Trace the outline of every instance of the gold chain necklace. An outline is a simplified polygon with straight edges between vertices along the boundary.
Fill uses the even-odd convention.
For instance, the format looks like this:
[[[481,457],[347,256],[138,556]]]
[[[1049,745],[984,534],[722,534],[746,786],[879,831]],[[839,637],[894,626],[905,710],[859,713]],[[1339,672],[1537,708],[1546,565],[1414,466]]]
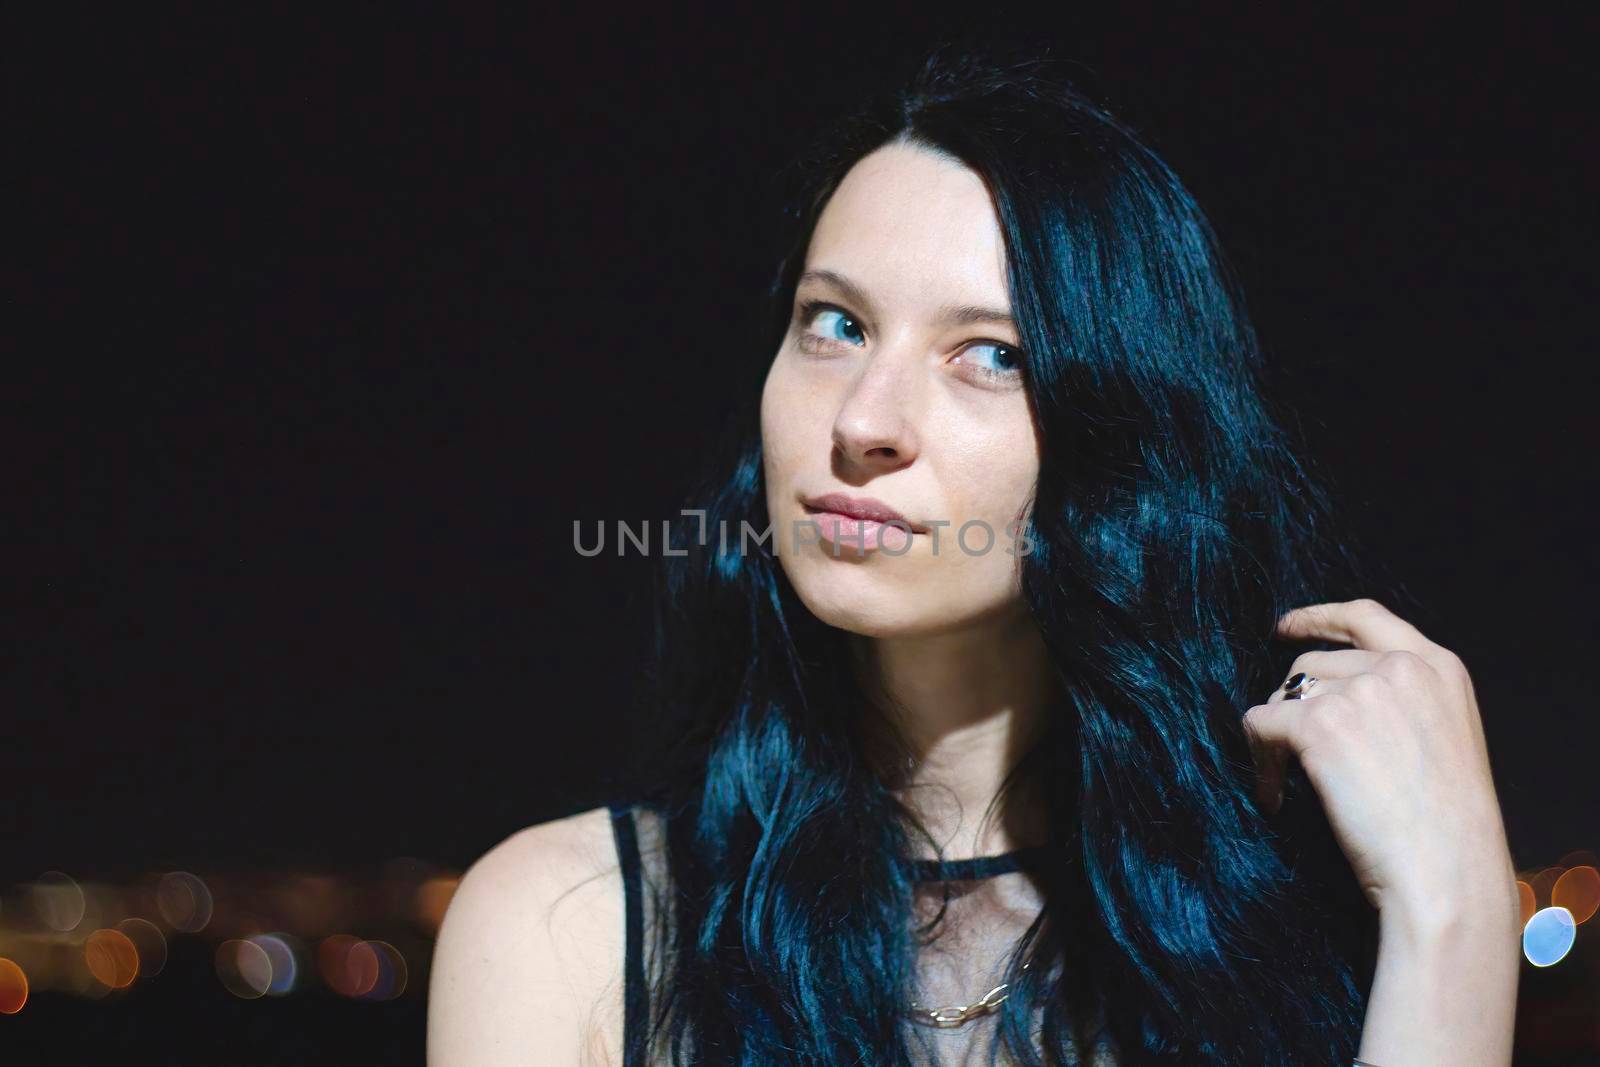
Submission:
[[[914,1002],[910,1005],[909,1013],[913,1019],[921,1024],[941,1028],[953,1028],[961,1026],[972,1019],[993,1011],[1009,997],[1009,983],[1001,983],[983,995],[979,1000],[967,1005],[953,1005],[936,1008],[926,1008]],[[1025,971],[1031,965],[1031,961],[1023,964],[1021,970]]]

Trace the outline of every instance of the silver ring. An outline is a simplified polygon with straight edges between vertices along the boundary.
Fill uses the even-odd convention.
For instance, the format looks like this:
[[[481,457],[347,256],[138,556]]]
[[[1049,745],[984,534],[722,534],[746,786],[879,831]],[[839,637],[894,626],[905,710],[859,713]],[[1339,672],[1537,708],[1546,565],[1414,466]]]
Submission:
[[[1297,672],[1284,683],[1282,688],[1285,695],[1284,699],[1288,700],[1301,699],[1304,694],[1317,683],[1318,679],[1304,672]]]

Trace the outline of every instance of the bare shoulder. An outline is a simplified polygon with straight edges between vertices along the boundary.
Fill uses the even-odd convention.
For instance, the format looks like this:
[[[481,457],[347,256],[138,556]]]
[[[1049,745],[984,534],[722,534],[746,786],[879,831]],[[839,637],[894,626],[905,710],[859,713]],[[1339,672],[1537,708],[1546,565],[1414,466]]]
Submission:
[[[604,807],[519,830],[480,857],[466,872],[447,910],[436,943],[429,986],[427,1057],[430,1067],[492,1067],[533,1062],[620,1064],[624,938],[624,898],[610,815]]]

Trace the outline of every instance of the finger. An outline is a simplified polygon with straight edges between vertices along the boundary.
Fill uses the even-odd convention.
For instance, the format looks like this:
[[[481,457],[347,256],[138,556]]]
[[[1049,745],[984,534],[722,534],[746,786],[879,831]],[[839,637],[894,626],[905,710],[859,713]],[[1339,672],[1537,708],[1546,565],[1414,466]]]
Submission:
[[[1333,692],[1341,685],[1337,678],[1319,682],[1302,698],[1290,701],[1277,699],[1251,707],[1243,716],[1243,726],[1258,767],[1257,797],[1262,807],[1271,814],[1280,810],[1290,757],[1298,755],[1304,748],[1304,707],[1306,703]]]
[[[1244,730],[1257,770],[1255,796],[1259,807],[1269,814],[1275,814],[1281,807],[1281,794],[1286,776],[1287,760],[1293,746],[1289,739],[1292,728],[1285,715],[1275,704],[1255,705],[1246,711],[1242,721]]]
[[[1321,639],[1343,642],[1364,650],[1379,651],[1408,650],[1433,663],[1442,662],[1444,649],[1427,638],[1414,626],[1371,597],[1348,601],[1313,604],[1292,609],[1278,620],[1276,632],[1286,639],[1309,640]]]
[[[1348,678],[1363,673],[1374,672],[1382,658],[1383,653],[1357,649],[1308,651],[1296,657],[1285,677],[1285,682],[1297,673],[1306,673],[1317,679],[1317,683],[1305,691],[1306,698],[1316,694],[1326,680],[1336,678]],[[1289,700],[1281,683],[1268,698],[1268,702]]]

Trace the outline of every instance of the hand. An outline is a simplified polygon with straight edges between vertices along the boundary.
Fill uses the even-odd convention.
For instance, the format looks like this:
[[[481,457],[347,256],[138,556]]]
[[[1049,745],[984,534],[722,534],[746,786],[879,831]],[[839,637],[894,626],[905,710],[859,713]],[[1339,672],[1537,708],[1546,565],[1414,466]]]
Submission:
[[[1276,631],[1287,638],[1330,640],[1354,645],[1349,649],[1307,652],[1295,658],[1290,673],[1307,672],[1318,680],[1300,699],[1286,699],[1282,689],[1247,711],[1243,723],[1260,772],[1258,795],[1267,811],[1279,809],[1289,755],[1298,757],[1365,895],[1380,911],[1398,903],[1411,915],[1423,915],[1483,892],[1514,896],[1514,874],[1491,774],[1480,715],[1470,676],[1459,658],[1372,599],[1309,605],[1286,613]]]

